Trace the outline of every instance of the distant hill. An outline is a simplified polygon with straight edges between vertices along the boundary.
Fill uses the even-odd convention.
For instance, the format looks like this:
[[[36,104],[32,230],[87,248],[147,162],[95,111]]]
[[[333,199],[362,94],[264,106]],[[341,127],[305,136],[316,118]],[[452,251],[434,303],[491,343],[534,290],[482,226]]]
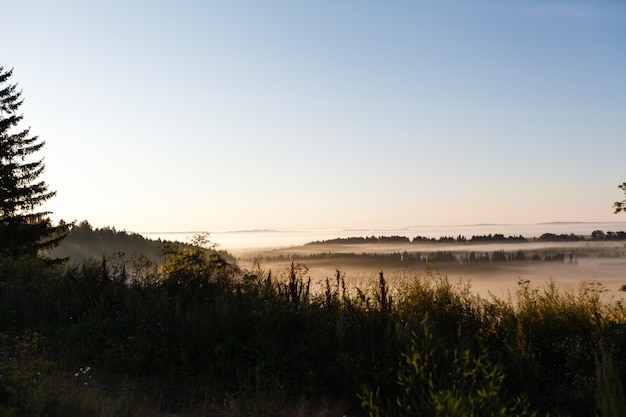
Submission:
[[[155,240],[148,239],[136,233],[129,233],[125,231],[118,231],[113,227],[93,228],[86,220],[72,226],[68,235],[59,246],[54,249],[51,256],[57,258],[69,258],[71,263],[81,263],[87,259],[100,259],[104,256],[109,257],[122,253],[129,256],[140,254],[157,263],[161,263],[163,259],[162,255],[169,241]]]

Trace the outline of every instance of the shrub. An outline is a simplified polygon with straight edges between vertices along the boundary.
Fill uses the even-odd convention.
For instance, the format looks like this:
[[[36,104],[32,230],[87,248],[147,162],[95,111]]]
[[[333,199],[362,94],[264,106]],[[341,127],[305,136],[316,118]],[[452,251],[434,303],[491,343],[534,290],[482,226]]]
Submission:
[[[530,412],[528,402],[521,396],[509,398],[504,389],[504,372],[500,366],[492,362],[486,353],[475,354],[468,350],[446,350],[446,344],[435,339],[430,329],[425,325],[422,334],[414,335],[408,352],[402,353],[396,380],[397,388],[393,394],[388,393],[385,399],[380,397],[380,389],[365,388],[359,397],[365,410],[368,411],[370,417],[390,416],[445,416],[449,417],[482,416],[499,417],[537,415]]]

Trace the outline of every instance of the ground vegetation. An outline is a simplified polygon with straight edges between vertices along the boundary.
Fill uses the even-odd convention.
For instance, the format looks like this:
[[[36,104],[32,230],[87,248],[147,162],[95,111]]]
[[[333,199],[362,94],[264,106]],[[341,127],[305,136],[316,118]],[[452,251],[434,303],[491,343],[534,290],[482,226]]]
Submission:
[[[508,298],[484,299],[473,294],[466,283],[453,283],[433,271],[407,276],[402,285],[391,285],[383,274],[365,287],[349,287],[340,270],[317,291],[312,291],[306,266],[294,262],[285,272],[266,271],[258,261],[250,270],[241,270],[202,237],[189,247],[172,250],[162,266],[133,272],[114,259],[96,259],[77,264],[52,265],[36,260],[0,258],[0,329],[3,354],[0,358],[0,415],[221,415],[226,416],[337,415],[370,416],[435,415],[545,415],[582,416],[624,413],[622,384],[626,377],[626,313],[621,302],[603,298],[604,290],[599,282],[583,282],[577,290],[564,290],[553,284],[540,289],[520,280],[517,291]]]

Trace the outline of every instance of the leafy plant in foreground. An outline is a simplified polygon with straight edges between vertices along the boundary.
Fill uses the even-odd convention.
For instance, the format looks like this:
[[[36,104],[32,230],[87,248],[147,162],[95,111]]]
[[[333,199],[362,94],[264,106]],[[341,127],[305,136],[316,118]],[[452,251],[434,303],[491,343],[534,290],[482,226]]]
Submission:
[[[596,379],[598,408],[602,417],[618,417],[626,415],[626,401],[620,378],[612,358],[601,343],[600,348],[600,352],[596,359]]]
[[[359,395],[363,408],[368,412],[370,417],[395,416],[453,417],[480,416],[498,417],[519,416],[536,416],[536,412],[531,412],[528,402],[523,396],[509,397],[504,388],[505,375],[501,367],[492,361],[486,353],[475,354],[468,350],[445,350],[445,346],[436,340],[429,328],[425,326],[421,335],[414,335],[408,352],[402,353],[396,381],[397,387],[395,394],[382,399],[380,390],[364,389]]]

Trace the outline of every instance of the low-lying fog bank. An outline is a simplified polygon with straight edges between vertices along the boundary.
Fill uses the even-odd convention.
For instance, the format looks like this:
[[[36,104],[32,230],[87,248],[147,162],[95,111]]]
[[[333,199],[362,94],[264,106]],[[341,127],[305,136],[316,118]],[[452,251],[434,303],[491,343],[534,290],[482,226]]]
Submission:
[[[492,294],[498,297],[505,297],[508,291],[515,291],[519,279],[529,280],[534,287],[543,287],[551,280],[560,286],[575,287],[582,281],[597,280],[607,289],[606,297],[624,298],[626,294],[618,289],[626,283],[626,249],[623,242],[586,241],[582,242],[522,242],[518,243],[450,244],[432,243],[418,244],[360,244],[308,245],[264,251],[239,251],[238,264],[243,268],[251,269],[256,258],[263,269],[272,271],[275,276],[286,273],[292,261],[305,264],[314,285],[320,285],[327,278],[335,278],[337,268],[345,275],[347,284],[362,287],[367,286],[377,278],[381,270],[390,281],[410,279],[415,274],[424,274],[429,270],[447,277],[451,281],[465,280],[471,282],[472,291],[486,297]],[[506,261],[466,262],[472,252],[476,255],[490,255],[497,251],[511,258],[520,250],[526,255],[526,261]],[[422,262],[413,260],[417,253],[424,259],[437,252],[451,253],[458,262]],[[407,256],[402,254],[411,254],[412,262],[406,262]],[[533,254],[542,260],[530,260]],[[366,256],[373,254],[385,254],[389,256]],[[555,256],[556,260],[543,260]]]

